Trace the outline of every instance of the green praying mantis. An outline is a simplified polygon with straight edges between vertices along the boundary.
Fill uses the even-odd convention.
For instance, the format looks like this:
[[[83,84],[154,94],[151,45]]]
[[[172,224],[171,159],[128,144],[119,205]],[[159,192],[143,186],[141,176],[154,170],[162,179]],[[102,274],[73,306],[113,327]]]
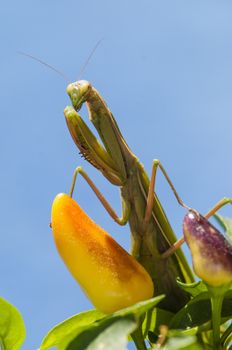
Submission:
[[[163,166],[159,160],[153,160],[151,178],[146,173],[143,166],[127,145],[111,112],[97,90],[89,82],[81,80],[68,85],[67,90],[73,106],[66,107],[64,111],[67,124],[72,137],[80,151],[87,161],[99,170],[112,184],[120,187],[122,203],[122,217],[118,216],[87,174],[81,167],[77,167],[74,173],[70,193],[72,197],[76,179],[78,174],[82,175],[95,193],[111,217],[120,225],[124,225],[128,222],[131,230],[132,246],[131,254],[146,268],[153,280],[155,288],[155,294],[165,294],[166,298],[159,306],[170,311],[175,312],[185,305],[189,297],[178,285],[177,278],[186,283],[194,282],[192,272],[180,247],[185,238],[177,240],[159,200],[154,191],[157,169],[160,168],[171,188],[179,204],[187,209],[189,213],[193,212],[198,213],[195,209],[190,208],[182,201]],[[102,142],[101,144],[78,113],[84,103],[86,103],[90,120],[96,129]],[[204,216],[206,220],[224,205],[232,204],[232,200],[228,198],[223,198]]]
[[[155,295],[165,294],[166,298],[158,306],[173,313],[185,306],[190,297],[177,283],[178,278],[185,283],[191,283],[195,281],[192,272],[180,247],[186,241],[192,254],[194,271],[206,284],[211,299],[212,315],[213,341],[216,349],[220,347],[220,329],[222,300],[232,281],[232,249],[220,233],[208,222],[208,218],[223,206],[227,204],[232,204],[232,198],[223,198],[203,217],[196,210],[189,207],[182,201],[163,166],[159,160],[153,160],[150,180],[143,166],[127,145],[111,112],[99,93],[88,81],[80,80],[68,85],[67,91],[73,105],[65,108],[64,113],[70,133],[82,156],[92,165],[100,171],[109,182],[120,188],[122,203],[122,216],[119,217],[81,166],[75,169],[70,190],[70,196],[72,197],[78,173],[85,179],[114,221],[120,225],[130,224],[132,247],[131,253],[147,270],[154,283]],[[159,167],[170,186],[179,204],[189,211],[183,221],[184,238],[177,240],[162,206],[155,192],[156,173]],[[97,131],[101,141],[98,140],[78,113],[84,103],[87,107],[89,118]],[[51,66],[32,56],[25,55],[36,60],[63,75]],[[205,235],[197,238],[199,232],[204,231]],[[195,238],[197,249],[193,248]],[[216,235],[216,239],[211,237],[211,234]]]
[[[74,173],[70,194],[72,196],[77,175],[80,174],[86,180],[109,214],[120,226],[129,223],[131,234],[131,253],[148,271],[154,282],[156,295],[165,294],[166,298],[159,304],[162,308],[175,312],[185,305],[189,298],[186,292],[179,287],[176,280],[178,277],[182,282],[189,283],[194,281],[193,274],[181,249],[176,249],[183,240],[176,244],[177,240],[163,208],[157,196],[154,192],[156,171],[159,166],[168,181],[179,203],[184,204],[179,198],[166,172],[158,160],[153,160],[151,180],[147,175],[143,166],[127,145],[111,112],[97,90],[88,82],[83,79],[68,85],[67,90],[73,106],[66,107],[64,112],[70,133],[80,152],[85,159],[102,173],[110,183],[120,188],[122,203],[122,217],[118,216],[87,174],[81,167],[77,167]],[[101,144],[78,113],[84,103],[86,103],[90,120],[94,125],[103,144]],[[48,67],[66,79],[65,75],[54,67],[39,59],[23,52],[19,53]],[[99,41],[95,46],[84,66],[85,67],[99,43]]]
[[[87,174],[82,168],[78,167],[75,171],[71,188],[70,195],[72,196],[77,174],[81,174],[95,193],[111,217],[120,225],[124,225],[128,222],[131,230],[132,246],[131,254],[147,269],[154,282],[156,294],[165,294],[166,296],[161,306],[170,311],[177,311],[187,302],[188,296],[177,284],[176,279],[180,278],[182,282],[190,283],[194,281],[192,272],[181,249],[170,256],[164,256],[165,252],[176,243],[176,238],[158,198],[154,192],[156,170],[159,166],[166,178],[169,179],[164,169],[158,160],[153,161],[151,178],[150,180],[138,158],[131,151],[123,137],[111,112],[97,90],[87,81],[81,80],[68,85],[67,91],[72,103],[72,107],[66,107],[64,112],[68,127],[74,141],[85,159],[102,173],[112,184],[120,187],[122,202],[122,217],[118,216]],[[98,140],[78,113],[84,103],[86,103],[90,119],[99,134],[102,144]]]

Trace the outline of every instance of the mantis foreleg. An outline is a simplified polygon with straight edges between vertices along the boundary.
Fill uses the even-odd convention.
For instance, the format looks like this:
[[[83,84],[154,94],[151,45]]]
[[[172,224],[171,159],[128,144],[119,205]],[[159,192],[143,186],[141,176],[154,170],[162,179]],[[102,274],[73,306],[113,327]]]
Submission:
[[[72,198],[77,176],[79,173],[86,181],[98,198],[108,213],[113,219],[114,221],[120,225],[125,225],[128,221],[130,213],[130,209],[129,207],[122,198],[122,215],[123,216],[119,217],[109,203],[95,185],[94,183],[89,177],[82,167],[78,166],[75,170],[73,176],[70,192],[70,195]]]

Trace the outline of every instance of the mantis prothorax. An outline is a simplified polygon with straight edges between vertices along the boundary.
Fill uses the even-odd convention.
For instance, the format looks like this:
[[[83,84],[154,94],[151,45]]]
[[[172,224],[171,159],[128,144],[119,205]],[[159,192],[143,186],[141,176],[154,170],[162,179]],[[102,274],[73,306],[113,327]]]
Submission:
[[[71,193],[72,194],[76,176],[80,173],[88,183],[113,219],[120,225],[124,225],[128,222],[130,226],[132,239],[132,254],[146,269],[154,281],[156,294],[165,294],[166,298],[161,306],[166,309],[174,312],[182,307],[187,301],[189,297],[177,284],[176,279],[178,278],[187,283],[193,281],[192,272],[181,249],[167,258],[163,258],[163,254],[176,242],[176,238],[158,198],[154,193],[155,176],[153,174],[150,181],[143,166],[129,148],[124,139],[110,110],[98,92],[89,82],[82,80],[68,85],[67,90],[72,102],[72,107],[66,107],[64,112],[69,130],[82,155],[95,167],[113,184],[120,187],[122,202],[122,217],[118,216],[82,168],[78,167],[75,172]],[[103,146],[96,138],[78,113],[85,102],[87,106],[90,120],[94,125],[101,139]],[[152,173],[156,173],[157,161],[154,161]]]

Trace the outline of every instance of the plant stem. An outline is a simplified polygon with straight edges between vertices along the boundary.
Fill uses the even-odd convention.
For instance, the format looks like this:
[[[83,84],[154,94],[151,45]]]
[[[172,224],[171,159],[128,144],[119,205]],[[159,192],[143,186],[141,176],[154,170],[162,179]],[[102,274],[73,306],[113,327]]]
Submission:
[[[215,294],[211,296],[212,317],[213,334],[213,338],[215,349],[219,350],[218,349],[220,348],[220,332],[221,314],[222,304],[224,296],[225,295],[215,295]]]
[[[137,350],[147,350],[147,349],[143,336],[141,326],[137,328],[131,335],[132,338],[136,346]]]

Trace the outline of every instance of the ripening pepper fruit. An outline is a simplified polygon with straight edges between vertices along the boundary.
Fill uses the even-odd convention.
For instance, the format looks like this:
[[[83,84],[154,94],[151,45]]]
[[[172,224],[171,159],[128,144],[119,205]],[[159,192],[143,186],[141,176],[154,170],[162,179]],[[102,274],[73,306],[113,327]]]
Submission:
[[[57,195],[52,205],[51,224],[56,245],[60,255],[73,276],[78,282],[96,308],[105,313],[110,313],[134,304],[137,302],[151,298],[154,292],[152,280],[146,270],[130,255],[105,231],[90,219],[89,217],[71,197],[62,193]]]
[[[232,281],[232,247],[222,234],[205,218],[197,212],[191,209],[185,216],[183,224],[183,230],[185,238],[191,252],[193,263],[193,268],[197,276],[206,282],[210,286],[215,287],[219,287],[230,284]]]

